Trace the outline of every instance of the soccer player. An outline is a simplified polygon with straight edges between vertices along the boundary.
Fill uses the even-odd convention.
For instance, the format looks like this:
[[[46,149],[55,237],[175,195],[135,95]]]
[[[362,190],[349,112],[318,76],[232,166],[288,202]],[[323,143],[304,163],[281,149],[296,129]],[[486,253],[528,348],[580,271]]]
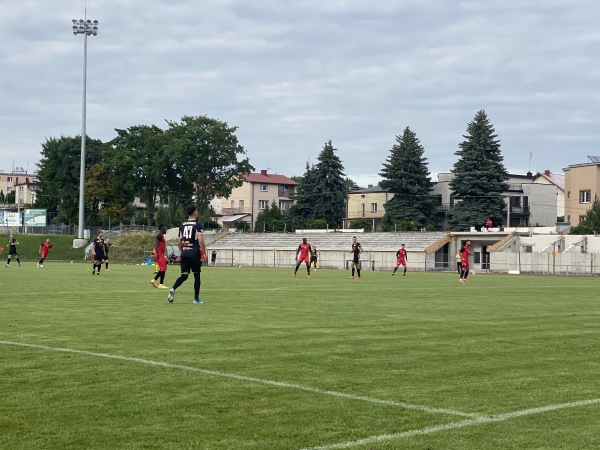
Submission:
[[[308,277],[310,279],[310,274],[309,255],[311,252],[311,245],[308,243],[306,238],[303,238],[302,243],[298,247],[296,251],[296,257],[295,255],[297,261],[294,272],[293,277],[297,277],[296,276],[298,269],[303,261],[306,265]],[[300,253],[300,257],[298,256]]]
[[[315,246],[311,246],[310,263],[311,268],[318,269],[318,254],[317,247]]]
[[[461,257],[461,268],[460,283],[468,283],[467,279],[469,272],[469,255],[472,255],[470,247],[472,241],[467,240],[465,245],[460,249]]]
[[[109,257],[108,259],[109,251],[110,247],[112,247],[112,243],[109,241],[111,240],[107,238],[105,241],[104,246],[105,255],[104,259],[105,265],[105,270],[107,271],[109,270],[108,266],[109,262]]]
[[[166,245],[165,235],[167,230],[166,225],[161,224],[159,227],[159,231],[155,238],[155,246],[153,255],[155,259],[158,270],[154,278],[150,282],[154,288],[167,289],[169,288],[164,285],[164,279],[167,268],[167,259],[165,255]],[[156,284],[158,279],[160,284]]]
[[[398,250],[396,254],[397,258],[397,263],[392,273],[392,275],[394,275],[401,264],[403,267],[403,276],[407,275],[406,274],[407,268],[407,252],[405,248],[405,244],[401,244],[401,248]]]
[[[37,265],[38,268],[44,268],[43,263],[46,258],[47,258],[49,251],[52,247],[52,245],[49,238],[48,238],[41,244],[39,248],[39,252],[41,256],[41,258]]]
[[[354,279],[355,268],[357,272],[357,278],[359,279],[361,278],[360,271],[360,257],[363,251],[361,244],[357,240],[356,236],[353,236],[352,240],[352,249],[348,252],[353,253],[353,257],[351,265],[352,269],[352,274],[348,279]]]
[[[169,292],[168,299],[169,303],[173,303],[176,290],[188,277],[191,270],[194,275],[194,295],[193,304],[203,304],[199,297],[201,281],[200,276],[202,261],[206,254],[206,247],[203,235],[203,230],[201,226],[197,221],[198,215],[196,206],[192,205],[185,210],[189,218],[179,227],[178,246],[181,251],[180,262],[181,274],[172,287]]]
[[[216,264],[217,255],[217,251],[214,249],[213,248],[211,255],[211,266],[215,266]]]
[[[97,275],[100,275],[101,266],[105,258],[105,248],[103,234],[103,230],[98,230],[97,237],[93,240],[92,257],[93,264],[92,275],[94,275],[97,268]]]
[[[5,268],[9,268],[10,263],[11,259],[15,258],[17,261],[19,269],[21,266],[20,259],[18,255],[16,247],[19,243],[12,233],[10,234],[8,242],[9,247],[9,251],[7,263],[5,267]]]

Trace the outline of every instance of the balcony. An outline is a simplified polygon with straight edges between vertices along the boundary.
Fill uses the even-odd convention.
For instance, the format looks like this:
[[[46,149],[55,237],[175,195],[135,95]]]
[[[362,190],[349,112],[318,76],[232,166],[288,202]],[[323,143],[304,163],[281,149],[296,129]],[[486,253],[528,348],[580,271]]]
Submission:
[[[529,206],[512,206],[511,205],[510,210],[511,215],[528,215],[530,214],[530,210]]]

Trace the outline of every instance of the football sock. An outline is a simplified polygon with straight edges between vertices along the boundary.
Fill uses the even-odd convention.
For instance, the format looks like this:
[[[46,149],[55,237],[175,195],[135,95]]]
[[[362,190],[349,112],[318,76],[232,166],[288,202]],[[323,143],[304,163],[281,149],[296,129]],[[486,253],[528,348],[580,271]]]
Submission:
[[[7,265],[9,265],[11,261],[10,257],[7,261]]]
[[[193,298],[199,298],[200,288],[201,283],[200,274],[199,272],[195,273],[194,274],[194,287],[195,297]]]
[[[105,268],[108,269],[108,262],[105,263]]]
[[[355,269],[353,266],[352,271],[352,276],[356,275],[355,274]]]
[[[188,278],[188,274],[181,274],[179,278],[176,281],[172,288],[174,290],[175,290]]]
[[[357,269],[357,274],[360,279],[360,269]]]
[[[407,267],[404,267],[404,271],[402,272],[406,273],[407,269]]]

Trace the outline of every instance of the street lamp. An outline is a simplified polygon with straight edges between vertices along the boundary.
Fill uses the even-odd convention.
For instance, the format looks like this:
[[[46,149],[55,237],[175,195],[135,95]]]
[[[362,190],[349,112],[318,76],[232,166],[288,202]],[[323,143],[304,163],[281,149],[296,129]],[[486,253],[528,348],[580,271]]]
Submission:
[[[78,238],[73,241],[73,248],[84,247],[87,243],[87,239],[84,238],[85,202],[85,170],[86,148],[86,93],[87,71],[87,37],[92,35],[95,36],[98,34],[98,20],[93,21],[81,19],[77,20],[73,19],[72,22],[73,35],[84,34],[84,53],[83,76],[82,118],[81,146],[80,167],[80,181],[79,204]]]

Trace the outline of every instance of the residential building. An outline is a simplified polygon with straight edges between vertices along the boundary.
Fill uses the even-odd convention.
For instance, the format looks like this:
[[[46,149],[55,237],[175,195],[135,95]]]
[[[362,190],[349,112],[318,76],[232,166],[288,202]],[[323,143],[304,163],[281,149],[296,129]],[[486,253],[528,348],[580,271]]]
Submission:
[[[596,197],[600,194],[600,156],[588,156],[589,162],[580,164],[571,165],[564,169],[565,173],[565,221],[569,222],[573,226],[577,226],[585,217],[587,211]]]
[[[536,173],[533,177],[533,182],[540,184],[550,184],[556,186],[557,204],[557,209],[556,213],[557,217],[565,217],[565,177],[564,173],[558,174],[549,172],[551,170],[545,170],[544,172],[540,172]]]
[[[15,198],[15,203],[19,208],[30,207],[34,205],[36,200],[38,184],[37,181],[33,181],[26,177],[23,182],[16,183],[14,186]]]
[[[0,200],[4,203],[7,195],[14,193],[15,195],[15,203],[16,205],[17,187],[21,190],[21,196],[22,203],[29,205],[35,201],[35,189],[37,186],[37,174],[33,173],[28,173],[24,168],[17,167],[10,172],[0,170],[0,191],[4,196],[0,196]],[[13,206],[12,202],[11,205],[6,206]]]
[[[351,222],[360,219],[366,219],[372,222],[372,231],[382,231],[382,219],[385,213],[384,204],[395,195],[377,185],[368,185],[368,188],[363,188],[351,189],[348,194],[346,209],[346,219],[345,228],[351,228]]]
[[[555,185],[535,182],[531,173],[524,175],[510,174],[507,181],[509,188],[503,195],[507,204],[506,213],[506,219],[504,224],[498,224],[512,227],[531,226],[554,226],[557,218],[557,194]],[[449,209],[455,205],[456,201],[450,188],[450,183],[454,177],[454,173],[438,173],[438,182],[434,184],[432,194],[435,198],[437,211],[436,218],[438,228],[445,230],[448,226],[447,216]],[[480,224],[472,224],[475,226]]]
[[[287,176],[276,174],[269,174],[267,170],[261,170],[260,173],[251,173],[244,176],[245,181],[242,186],[235,188],[227,198],[216,196],[210,204],[215,213],[214,219],[225,229],[235,228],[237,223],[241,221],[247,222],[254,228],[258,214],[275,202],[283,214],[295,203],[291,198],[298,184]]]

